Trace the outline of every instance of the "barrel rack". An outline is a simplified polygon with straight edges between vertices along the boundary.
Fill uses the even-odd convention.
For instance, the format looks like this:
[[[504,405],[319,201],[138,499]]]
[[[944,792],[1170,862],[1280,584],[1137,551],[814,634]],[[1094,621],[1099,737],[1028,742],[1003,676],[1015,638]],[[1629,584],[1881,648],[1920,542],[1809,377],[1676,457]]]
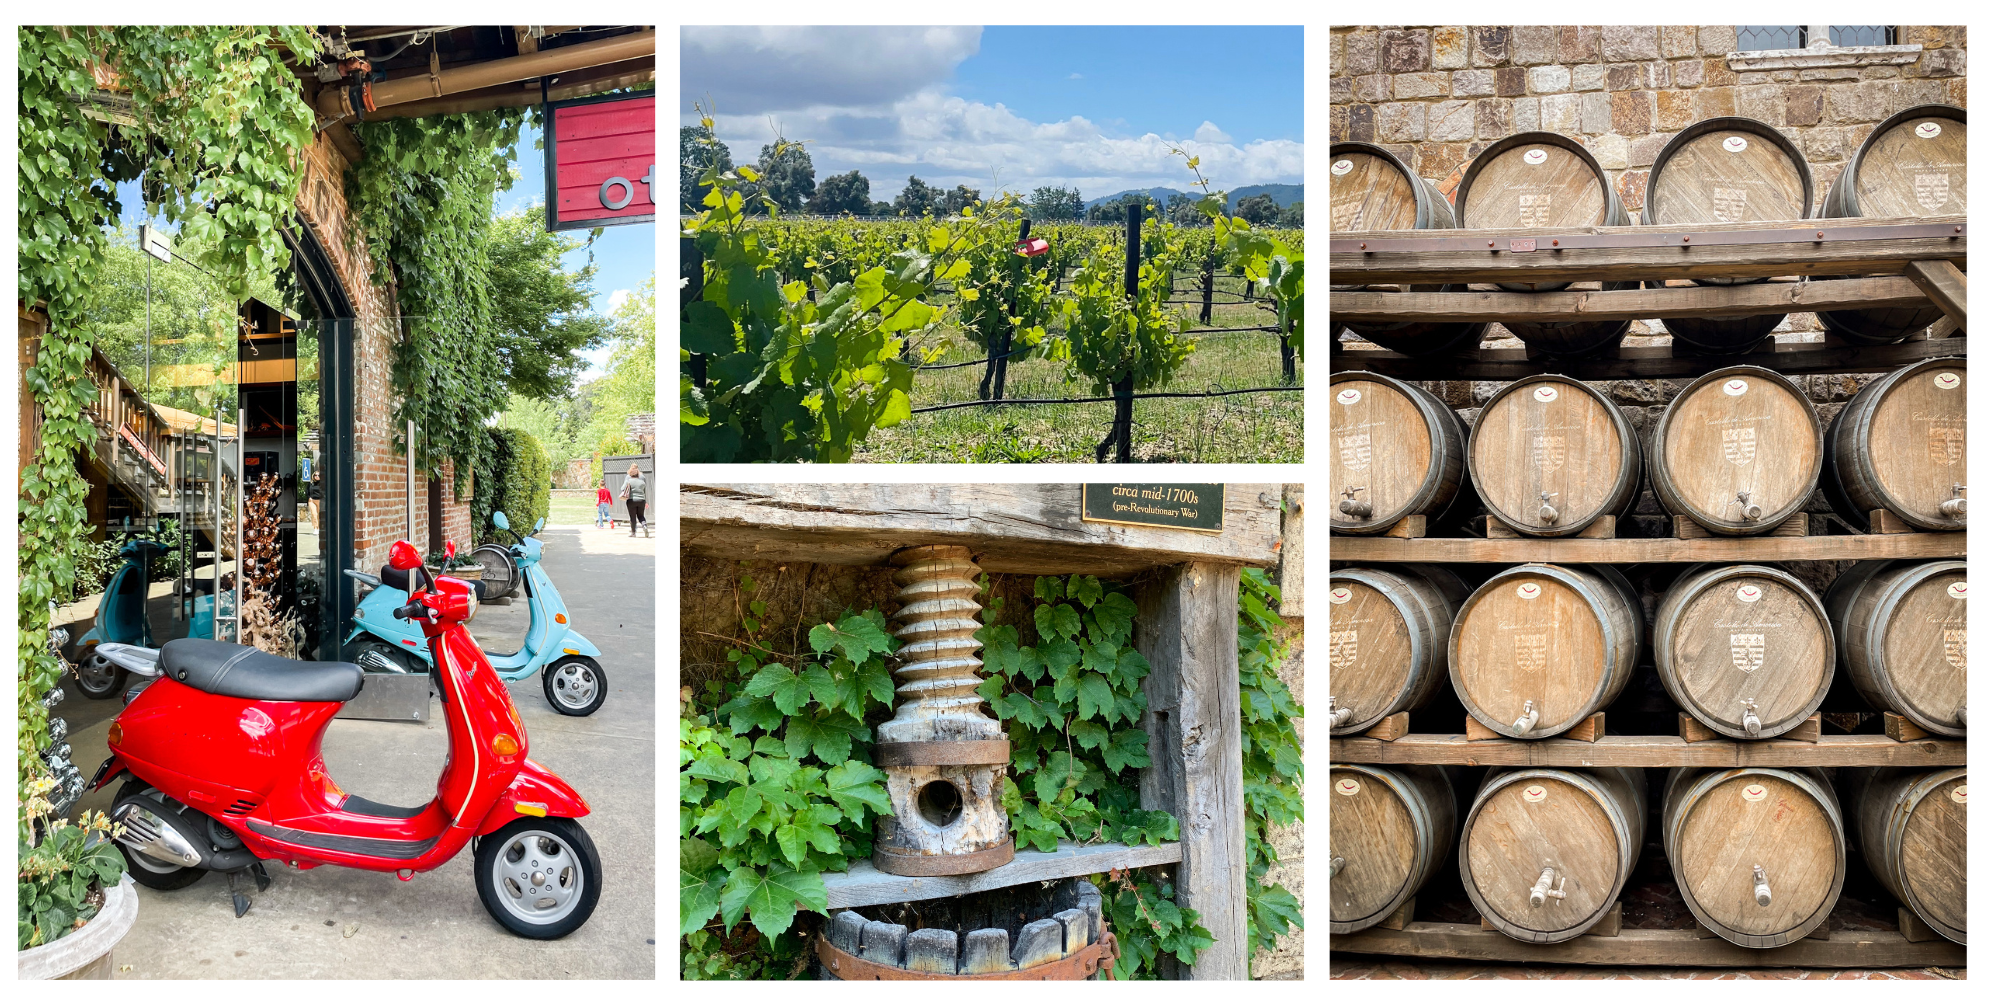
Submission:
[[[1823,342],[1769,342],[1745,355],[1701,355],[1684,346],[1627,346],[1582,359],[1556,359],[1524,349],[1468,349],[1412,357],[1364,343],[1330,342],[1330,370],[1366,370],[1405,380],[1512,380],[1547,372],[1591,380],[1688,379],[1729,365],[1754,364],[1792,375],[1890,371],[1929,358],[1966,355],[1966,224],[1962,215],[1914,219],[1858,219],[1716,225],[1691,230],[1666,226],[1350,232],[1329,239],[1329,266],[1335,284],[1370,288],[1330,293],[1330,330],[1338,336],[1347,322],[1653,319],[1670,314],[1728,316],[1936,304],[1946,317],[1922,336],[1890,345],[1858,345],[1827,335]],[[1695,930],[1616,930],[1549,945],[1528,944],[1477,924],[1416,921],[1406,912],[1380,926],[1330,939],[1330,951],[1442,959],[1617,966],[1879,968],[1965,965],[1965,948],[1924,930],[1836,930],[1775,949],[1748,949]],[[1601,736],[1594,741],[1486,739],[1457,734],[1405,733],[1400,719],[1359,735],[1329,739],[1331,763],[1485,766],[1887,766],[1933,768],[1966,764],[1965,741],[1826,733],[1815,740],[1689,741],[1674,735]],[[1334,536],[1329,549],[1332,563],[1724,563],[1966,557],[1966,533],[1912,532],[1728,538],[1455,538]],[[1409,290],[1415,284],[1667,280],[1665,288],[1541,293]],[[1765,284],[1698,287],[1683,281],[1698,277],[1770,278]]]

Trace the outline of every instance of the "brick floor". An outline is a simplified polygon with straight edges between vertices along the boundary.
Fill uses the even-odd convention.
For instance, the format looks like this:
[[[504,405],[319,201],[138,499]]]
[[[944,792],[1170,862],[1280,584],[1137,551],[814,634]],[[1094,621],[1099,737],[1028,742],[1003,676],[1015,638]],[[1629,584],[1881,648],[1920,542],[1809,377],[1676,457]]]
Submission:
[[[1790,980],[1938,980],[1967,978],[1965,969],[1819,970],[1789,969],[1730,970],[1639,967],[1557,966],[1524,966],[1365,958],[1348,960],[1330,959],[1329,979],[1418,980],[1515,979],[1538,980],[1597,979]]]

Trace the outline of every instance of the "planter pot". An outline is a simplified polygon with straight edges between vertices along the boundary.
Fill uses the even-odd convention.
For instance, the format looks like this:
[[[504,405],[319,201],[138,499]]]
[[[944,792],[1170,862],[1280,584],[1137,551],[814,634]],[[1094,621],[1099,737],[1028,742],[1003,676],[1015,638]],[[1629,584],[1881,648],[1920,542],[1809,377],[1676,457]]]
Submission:
[[[139,908],[133,880],[126,874],[117,886],[107,891],[103,908],[84,927],[50,943],[17,953],[18,963],[17,979],[22,980],[75,979],[112,979],[113,970],[112,951],[133,926]]]
[[[437,575],[445,575],[469,581],[475,581],[481,579],[484,569],[483,564],[470,564],[446,571],[430,569]]]

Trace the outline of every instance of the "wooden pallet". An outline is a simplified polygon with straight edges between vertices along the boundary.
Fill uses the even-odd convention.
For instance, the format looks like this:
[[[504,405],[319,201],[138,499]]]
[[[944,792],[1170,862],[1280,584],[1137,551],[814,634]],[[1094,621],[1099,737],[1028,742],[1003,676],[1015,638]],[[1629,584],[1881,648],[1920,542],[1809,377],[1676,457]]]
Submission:
[[[1774,949],[1746,949],[1719,938],[1703,938],[1694,930],[1623,929],[1615,936],[1588,934],[1558,944],[1540,945],[1523,942],[1473,924],[1412,921],[1399,930],[1372,928],[1354,934],[1329,936],[1329,953],[1357,953],[1445,959],[1587,965],[1747,968],[1880,968],[1965,967],[1965,947],[1945,940],[1910,942],[1901,931],[1834,931],[1824,938],[1809,938]]]

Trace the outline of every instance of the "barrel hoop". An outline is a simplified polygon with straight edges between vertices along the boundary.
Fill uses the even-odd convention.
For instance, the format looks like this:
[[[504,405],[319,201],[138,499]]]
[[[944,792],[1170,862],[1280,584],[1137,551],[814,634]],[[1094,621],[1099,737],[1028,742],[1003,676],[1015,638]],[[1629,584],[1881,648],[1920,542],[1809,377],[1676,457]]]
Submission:
[[[1712,771],[1695,779],[1673,807],[1663,807],[1663,845],[1668,861],[1674,868],[1681,897],[1701,924],[1732,943],[1751,948],[1774,948],[1797,941],[1825,920],[1839,899],[1844,880],[1846,843],[1843,820],[1834,793],[1820,788],[1812,777],[1804,773],[1771,768],[1732,768]],[[1800,788],[1812,797],[1831,823],[1838,865],[1830,889],[1812,913],[1788,930],[1770,935],[1752,935],[1735,931],[1708,916],[1692,894],[1691,883],[1679,874],[1679,824],[1697,803],[1715,787],[1732,779],[1750,775],[1772,776]]]
[[[1526,768],[1499,775],[1480,789],[1462,827],[1458,846],[1459,864],[1462,883],[1470,899],[1481,915],[1509,936],[1539,944],[1559,942],[1580,935],[1594,924],[1617,898],[1636,860],[1637,854],[1622,809],[1595,778],[1585,773],[1543,768]],[[1490,908],[1481,895],[1470,869],[1469,839],[1479,811],[1492,795],[1510,784],[1531,779],[1557,780],[1576,788],[1604,807],[1618,844],[1618,874],[1598,913],[1569,928],[1552,931],[1537,931],[1516,925]]]
[[[1753,522],[1730,520],[1697,512],[1676,490],[1671,472],[1664,462],[1666,437],[1679,404],[1702,386],[1745,374],[1756,380],[1773,380],[1804,405],[1813,429],[1815,448],[1814,464],[1804,481],[1816,485],[1823,471],[1829,444],[1826,439],[1826,430],[1806,395],[1786,376],[1768,368],[1750,365],[1737,365],[1713,371],[1692,382],[1670,401],[1653,429],[1648,461],[1654,493],[1669,512],[1684,515],[1712,530],[1750,530],[1759,533],[1768,533],[1803,509],[1810,497],[1808,492],[1799,495],[1778,509]]]
[[[1570,386],[1601,403],[1623,445],[1624,458],[1610,492],[1605,495],[1605,504],[1582,520],[1562,523],[1553,534],[1503,519],[1504,524],[1525,536],[1543,538],[1574,536],[1606,514],[1616,514],[1625,503],[1627,492],[1635,502],[1638,482],[1644,466],[1643,450],[1638,437],[1620,408],[1603,395],[1579,380],[1558,374],[1540,374],[1512,381],[1495,393],[1483,406],[1468,438],[1465,449],[1468,473],[1482,503],[1493,514],[1497,509],[1479,478],[1479,466],[1475,461],[1479,433],[1487,416],[1498,403],[1522,385],[1549,381]]]

